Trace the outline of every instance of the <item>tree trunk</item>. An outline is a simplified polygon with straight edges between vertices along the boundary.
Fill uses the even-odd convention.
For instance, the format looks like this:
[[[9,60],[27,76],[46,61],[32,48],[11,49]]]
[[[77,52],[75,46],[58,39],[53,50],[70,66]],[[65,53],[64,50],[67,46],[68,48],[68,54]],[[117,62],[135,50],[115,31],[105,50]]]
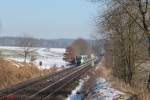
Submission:
[[[147,88],[150,89],[150,71],[149,74],[147,84]]]
[[[148,38],[148,55],[150,58],[150,35]]]
[[[25,50],[25,53],[24,58],[25,56],[24,61],[26,63],[27,56],[27,52]]]

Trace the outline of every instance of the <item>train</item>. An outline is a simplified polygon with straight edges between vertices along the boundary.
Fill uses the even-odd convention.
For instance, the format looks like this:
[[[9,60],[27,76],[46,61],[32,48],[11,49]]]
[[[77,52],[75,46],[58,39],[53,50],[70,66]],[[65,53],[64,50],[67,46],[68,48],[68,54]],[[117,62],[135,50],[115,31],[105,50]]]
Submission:
[[[79,66],[87,62],[88,60],[88,56],[86,55],[79,55],[77,56],[76,56],[74,60],[75,60],[74,64],[78,66]]]
[[[74,56],[73,64],[77,66],[79,66],[87,62],[92,59],[96,59],[97,57],[96,58],[94,54],[89,55],[91,56],[87,55],[79,55],[75,57]],[[92,63],[92,66],[94,66],[94,63]]]
[[[65,53],[64,56],[63,61],[64,59],[67,63],[68,62],[69,65],[74,65],[79,66],[85,63],[91,59],[95,58],[94,54],[88,55],[67,55],[67,53]]]

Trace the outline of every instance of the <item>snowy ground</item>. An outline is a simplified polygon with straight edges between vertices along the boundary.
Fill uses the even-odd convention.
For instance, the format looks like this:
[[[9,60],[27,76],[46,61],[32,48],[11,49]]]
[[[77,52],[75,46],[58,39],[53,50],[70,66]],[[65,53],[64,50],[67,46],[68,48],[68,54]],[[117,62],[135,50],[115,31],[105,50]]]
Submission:
[[[92,99],[93,98],[92,100],[119,100],[116,98],[121,98],[122,95],[126,95],[124,93],[117,90],[111,87],[111,85],[103,78],[98,78],[95,86],[94,91],[92,94],[93,94],[92,97],[93,95]],[[126,99],[122,99],[120,100],[124,100]]]
[[[32,55],[36,56],[36,60],[32,62],[35,63],[33,64],[39,65],[40,60],[42,62],[42,66],[38,66],[43,69],[48,68],[54,66],[60,67],[62,66],[66,66],[67,63],[64,61],[63,60],[63,54],[65,51],[65,49],[63,48],[33,48],[34,53],[33,51]],[[0,46],[1,55],[2,54],[6,57],[4,58],[16,60],[17,61],[22,62],[24,61],[23,52],[23,48],[21,47],[14,47]],[[29,62],[31,58],[30,57],[26,60]]]
[[[79,80],[79,84],[73,91],[72,89],[72,93],[68,96],[66,100],[83,100],[83,94],[81,93],[82,89],[82,88],[84,84],[89,78],[89,76],[88,76],[84,78]]]
[[[70,94],[66,100],[82,100],[82,98],[81,94],[78,94],[78,92],[80,92],[82,87],[84,84],[84,80],[80,80],[80,82],[78,86],[72,91],[71,96]]]
[[[91,90],[92,97],[88,100],[127,100],[127,96],[126,98],[124,93],[117,90],[111,87],[111,85],[103,78],[98,78],[96,82],[95,87],[93,90],[92,92]],[[81,90],[83,85],[84,85],[85,80],[80,80],[80,82],[78,86],[72,91],[71,96],[70,94],[66,100],[83,100],[83,95],[79,94]]]

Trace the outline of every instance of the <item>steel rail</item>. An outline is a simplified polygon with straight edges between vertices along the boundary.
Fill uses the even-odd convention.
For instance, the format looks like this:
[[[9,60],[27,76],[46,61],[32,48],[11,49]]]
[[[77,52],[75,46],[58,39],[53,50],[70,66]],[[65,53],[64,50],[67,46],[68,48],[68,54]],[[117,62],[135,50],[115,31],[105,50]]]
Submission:
[[[29,95],[34,94],[34,88],[35,89],[37,89],[39,86],[40,89],[39,90],[43,88],[46,86],[47,86],[47,84],[51,84],[54,82],[50,82],[46,80],[52,79],[56,79],[54,78],[59,79],[59,77],[62,77],[66,74],[67,74],[72,71],[77,70],[75,68],[77,67],[73,67],[68,70],[64,71],[64,72],[59,74],[59,73],[53,77],[48,78],[50,79],[43,80],[39,82],[35,83],[34,84],[27,87],[14,92],[6,95],[9,96],[14,95],[18,96],[22,94],[23,95],[24,95],[28,96],[26,95],[31,96]],[[45,85],[42,87],[40,86],[46,83],[46,85]],[[35,91],[36,93],[38,90]],[[62,75],[63,73],[64,75]],[[31,91],[33,92],[30,92]]]
[[[25,89],[24,88],[17,91],[17,92],[15,91],[15,92],[9,94],[4,95],[2,97],[0,97],[0,100],[8,100],[3,98],[4,98],[10,97],[14,95],[16,95],[17,97],[18,98],[18,97],[20,93],[17,93],[20,92]],[[72,67],[72,68],[69,68],[69,70],[66,70],[63,73],[66,73],[66,74],[70,73],[71,71],[73,71],[77,69],[77,67]],[[63,77],[64,75],[61,74],[61,75],[58,76],[60,76]],[[46,81],[47,79],[46,80],[42,80],[41,82]],[[32,88],[32,85],[31,86],[29,86],[27,88],[29,87],[30,88],[31,87]],[[25,91],[23,91],[26,92],[26,94],[28,94],[28,92]],[[34,84],[33,85],[36,85],[37,83]],[[17,100],[20,100],[20,99],[17,99]],[[21,97],[23,97],[22,95]],[[58,75],[59,73],[57,74]],[[72,70],[72,69],[74,69]],[[61,75],[62,75],[62,76]],[[55,78],[55,77],[54,77]],[[22,99],[21,99],[22,100]],[[24,99],[23,100],[24,100]]]
[[[58,78],[59,79],[51,83],[48,86],[44,87],[38,91],[28,97],[26,100],[30,100],[35,97],[39,94],[45,91],[46,91],[51,88],[58,84],[58,83],[63,82],[63,80],[67,79],[67,83],[65,84],[67,84],[80,75],[80,73],[75,77],[71,77],[70,81],[69,79],[66,78],[68,78],[72,75],[81,71],[85,68],[90,65],[92,61],[96,62],[99,60],[95,59],[92,59],[88,61],[84,64],[80,66],[73,68],[75,67],[68,68],[57,72],[52,74],[49,74],[49,75],[38,78],[32,79],[28,81],[23,84],[23,82],[21,85],[11,88],[5,89],[5,91],[1,92],[0,90],[1,94],[0,92],[1,95],[2,93],[5,94],[6,92],[6,94],[10,93],[8,94],[15,93],[16,95],[16,92],[19,96],[19,92],[20,92],[25,89],[29,87],[27,86],[31,87],[38,84],[41,85],[39,84],[46,81],[44,80],[50,79],[54,76],[58,75],[59,77],[59,74],[64,73],[65,73],[68,69],[68,73],[70,73],[72,74],[66,74],[68,75],[63,76],[63,78],[60,77],[60,79]],[[58,91],[66,85],[64,84],[52,92],[48,94],[45,98],[48,98],[53,94]],[[69,71],[70,70],[73,69],[72,71],[73,72]]]
[[[67,68],[63,70],[61,70],[55,73],[49,74],[45,76],[34,78],[30,80],[25,81],[17,84],[14,86],[13,86],[0,90],[0,95],[13,93],[14,92],[27,87],[28,86],[38,82],[42,80],[46,79],[50,77],[52,77],[60,73],[62,73],[67,70],[71,69],[72,67],[68,68]]]
[[[39,94],[51,88],[57,84],[61,82],[72,75],[73,75],[79,71],[85,68],[92,63],[90,62],[89,62],[85,64],[80,66],[81,67],[77,67],[78,69],[64,77],[57,81],[52,84],[51,84],[48,86],[42,89],[34,94],[30,96],[28,96],[30,97],[25,100],[30,100],[37,96]]]
[[[77,76],[73,77],[64,84],[55,90],[44,98],[43,100],[48,100],[53,94],[57,92],[68,84],[80,76],[81,76],[82,73],[78,74]],[[85,72],[85,71],[84,70],[84,72]]]

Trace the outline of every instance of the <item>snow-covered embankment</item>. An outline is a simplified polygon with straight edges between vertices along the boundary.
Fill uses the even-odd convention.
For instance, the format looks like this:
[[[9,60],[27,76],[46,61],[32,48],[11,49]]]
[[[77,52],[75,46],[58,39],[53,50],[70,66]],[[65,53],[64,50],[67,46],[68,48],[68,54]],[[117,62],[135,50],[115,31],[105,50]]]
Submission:
[[[97,77],[97,78],[91,80],[95,80],[95,82],[93,86],[90,86],[93,88],[88,92],[90,92],[88,98],[86,97],[83,98],[83,94],[85,93],[81,93],[84,86],[84,88],[89,88],[85,86],[88,81],[84,79],[81,82],[80,80],[80,84],[75,88],[77,89],[73,90],[71,95],[68,95],[70,96],[66,99],[69,100],[84,100],[82,99],[87,100],[85,99],[90,100],[126,100],[126,96],[125,96],[126,94],[116,89],[115,89],[112,87],[110,82],[109,82],[105,79],[101,77]],[[103,65],[101,61],[98,65],[99,66],[101,67]],[[88,79],[90,80],[90,75]],[[93,76],[95,77],[98,75]],[[99,67],[95,68],[98,69],[98,68]]]

